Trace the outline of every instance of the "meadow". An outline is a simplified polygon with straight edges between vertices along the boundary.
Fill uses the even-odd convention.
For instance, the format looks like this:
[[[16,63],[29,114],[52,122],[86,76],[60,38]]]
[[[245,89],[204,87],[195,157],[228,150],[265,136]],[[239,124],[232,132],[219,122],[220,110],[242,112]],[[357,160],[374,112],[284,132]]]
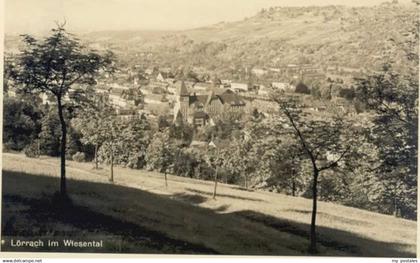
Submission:
[[[104,166],[95,171],[92,163],[80,163],[71,161],[67,162],[68,192],[73,204],[66,208],[54,205],[54,194],[59,188],[59,160],[51,157],[27,158],[23,154],[3,153],[2,188],[2,237],[70,237],[84,239],[91,237],[104,237],[106,246],[100,249],[82,249],[78,251],[89,252],[191,254],[264,255],[307,255],[312,200],[257,190],[248,190],[237,186],[219,183],[216,200],[212,198],[213,182],[168,175],[168,187],[166,188],[163,174],[147,171],[116,167],[114,173],[114,184],[108,182],[108,167]],[[395,217],[325,202],[319,202],[318,218],[319,254],[325,256],[416,257],[416,222]],[[68,248],[49,248],[45,251],[69,251]],[[7,250],[18,249],[2,247]]]

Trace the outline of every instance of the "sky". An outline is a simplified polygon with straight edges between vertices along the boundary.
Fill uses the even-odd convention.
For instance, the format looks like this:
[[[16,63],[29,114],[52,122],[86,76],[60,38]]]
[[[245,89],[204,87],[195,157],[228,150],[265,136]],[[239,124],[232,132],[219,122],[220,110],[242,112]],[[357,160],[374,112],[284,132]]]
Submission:
[[[354,6],[373,5],[392,0],[5,0],[5,34],[20,34],[24,33],[35,34],[44,33],[55,26],[55,21],[66,21],[66,26],[68,30],[76,32],[87,32],[107,30],[174,30],[187,29],[214,24],[223,21],[236,21],[253,15],[263,8],[274,6],[293,6],[326,5],[332,4]],[[410,0],[399,0],[400,3],[410,2]]]

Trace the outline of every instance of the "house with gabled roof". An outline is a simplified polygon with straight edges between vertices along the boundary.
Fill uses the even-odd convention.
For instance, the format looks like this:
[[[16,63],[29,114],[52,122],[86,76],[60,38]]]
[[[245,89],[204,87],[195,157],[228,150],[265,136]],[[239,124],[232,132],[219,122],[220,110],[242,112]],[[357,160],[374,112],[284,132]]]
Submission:
[[[175,80],[175,76],[170,72],[161,71],[161,73],[160,71],[156,77],[156,80],[162,82],[173,83]]]
[[[174,108],[174,122],[176,123],[183,122],[192,124],[197,127],[200,126],[204,126],[210,123],[213,118],[225,112],[232,111],[237,112],[243,110],[246,104],[244,100],[236,93],[230,90],[213,88],[205,94],[198,94],[189,91],[184,82],[182,82],[178,89],[176,102]]]

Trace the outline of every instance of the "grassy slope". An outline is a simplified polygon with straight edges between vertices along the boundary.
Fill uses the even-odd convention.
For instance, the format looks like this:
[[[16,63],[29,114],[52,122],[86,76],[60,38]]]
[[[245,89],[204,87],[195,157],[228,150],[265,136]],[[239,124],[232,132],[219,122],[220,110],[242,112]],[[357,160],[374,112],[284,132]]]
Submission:
[[[185,31],[183,33],[196,41],[215,41],[238,40],[255,40],[264,38],[277,39],[281,39],[289,41],[293,44],[320,43],[332,42],[336,40],[331,37],[343,32],[340,31],[340,24],[335,21],[328,23],[323,23],[321,16],[301,16],[296,18],[280,19],[262,19],[255,17],[245,20],[230,23],[220,26],[217,25]]]
[[[163,176],[158,173],[120,168],[116,168],[114,185],[107,183],[107,169],[93,170],[90,163],[68,162],[68,190],[75,205],[81,208],[75,213],[86,213],[86,217],[98,215],[108,219],[91,228],[85,227],[83,222],[75,222],[64,216],[55,219],[54,225],[85,231],[85,235],[89,235],[89,231],[122,235],[128,240],[136,240],[136,232],[122,232],[109,227],[110,222],[118,221],[123,229],[142,228],[137,232],[150,231],[150,241],[167,243],[166,250],[159,247],[146,248],[144,243],[130,242],[131,247],[127,248],[128,252],[138,252],[191,253],[195,251],[202,253],[299,255],[306,253],[311,204],[310,200],[265,192],[243,190],[235,186],[219,184],[217,200],[213,200],[211,196],[213,184],[209,182],[173,176],[169,176],[169,187],[165,190]],[[413,256],[416,249],[416,222],[328,203],[320,202],[318,219],[321,254],[326,255],[401,256]],[[29,159],[21,155],[11,154],[3,154],[3,196],[7,205],[3,206],[3,224],[16,213],[52,194],[58,187],[58,160],[53,158]],[[19,203],[20,199],[34,202]],[[27,219],[26,225],[31,225],[30,219]],[[186,245],[180,245],[184,240]]]
[[[387,40],[394,31],[401,29],[405,22],[401,21],[401,16],[417,16],[413,6],[401,5],[393,8],[379,7],[363,7],[355,9],[341,6],[327,9],[307,8],[305,12],[298,8],[293,8],[286,12],[283,8],[267,16],[256,14],[249,18],[237,21],[217,24],[191,29],[179,31],[107,31],[90,33],[84,37],[99,41],[108,40],[121,40],[141,44],[147,42],[161,43],[166,41],[166,37],[170,35],[183,35],[197,42],[206,41],[219,41],[224,42],[235,41],[244,42],[265,39],[282,40],[294,45],[323,44],[329,44],[333,46],[348,45],[348,41],[357,43],[362,40],[370,43],[375,40]],[[338,13],[326,22],[323,13],[325,12],[330,14],[336,9]]]

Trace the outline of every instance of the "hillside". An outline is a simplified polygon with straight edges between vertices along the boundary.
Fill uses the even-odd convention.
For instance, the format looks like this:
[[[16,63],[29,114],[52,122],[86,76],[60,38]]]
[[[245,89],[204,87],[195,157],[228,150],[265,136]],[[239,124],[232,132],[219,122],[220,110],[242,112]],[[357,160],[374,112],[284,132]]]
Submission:
[[[399,61],[398,54],[389,39],[401,40],[401,35],[413,28],[414,23],[417,19],[417,9],[410,5],[383,4],[375,7],[352,7],[338,6],[316,7],[274,7],[267,10],[263,10],[254,16],[237,22],[222,22],[211,26],[182,31],[165,32],[161,31],[153,33],[145,31],[109,32],[97,32],[83,36],[90,41],[102,43],[120,53],[121,57],[131,63],[145,64],[144,57],[131,55],[146,51],[153,52],[154,56],[152,62],[158,65],[166,64],[174,67],[181,66],[202,66],[222,73],[230,67],[259,66],[278,66],[290,64],[312,64],[324,69],[328,67],[341,66],[357,70],[372,70],[382,65],[389,57]]]
[[[385,62],[392,60],[403,69],[404,65],[400,42],[408,31],[413,29],[419,13],[414,5],[385,3],[378,6],[368,7],[329,6],[323,7],[274,7],[262,10],[254,16],[235,22],[223,22],[205,27],[180,31],[153,31],[149,30],[131,31],[106,31],[94,32],[77,36],[96,49],[109,49],[114,51],[122,64],[130,66],[139,65],[146,67],[153,65],[176,68],[200,67],[213,74],[223,77],[231,77],[246,67],[279,67],[291,64],[310,64],[320,69],[325,73],[327,69],[341,67],[351,72],[364,72],[378,69]],[[8,36],[5,41],[6,51],[16,52],[19,38]],[[395,45],[390,39],[396,40]]]
[[[158,173],[120,168],[115,168],[115,184],[108,184],[107,179],[107,167],[93,171],[91,163],[79,163],[68,161],[68,190],[73,201],[73,207],[64,211],[50,203],[51,197],[58,186],[58,159],[47,157],[33,160],[17,154],[3,153],[3,205],[2,210],[3,232],[7,238],[36,236],[51,237],[71,236],[81,232],[84,237],[99,235],[108,238],[108,250],[130,253],[175,253],[297,255],[305,255],[308,242],[311,202],[307,199],[260,191],[249,191],[232,185],[220,184],[216,201],[211,198],[213,184],[209,182],[174,176],[169,176],[168,188],[165,189],[163,175]],[[318,225],[320,250],[321,255],[361,256],[415,257],[416,248],[416,222],[319,201]]]

